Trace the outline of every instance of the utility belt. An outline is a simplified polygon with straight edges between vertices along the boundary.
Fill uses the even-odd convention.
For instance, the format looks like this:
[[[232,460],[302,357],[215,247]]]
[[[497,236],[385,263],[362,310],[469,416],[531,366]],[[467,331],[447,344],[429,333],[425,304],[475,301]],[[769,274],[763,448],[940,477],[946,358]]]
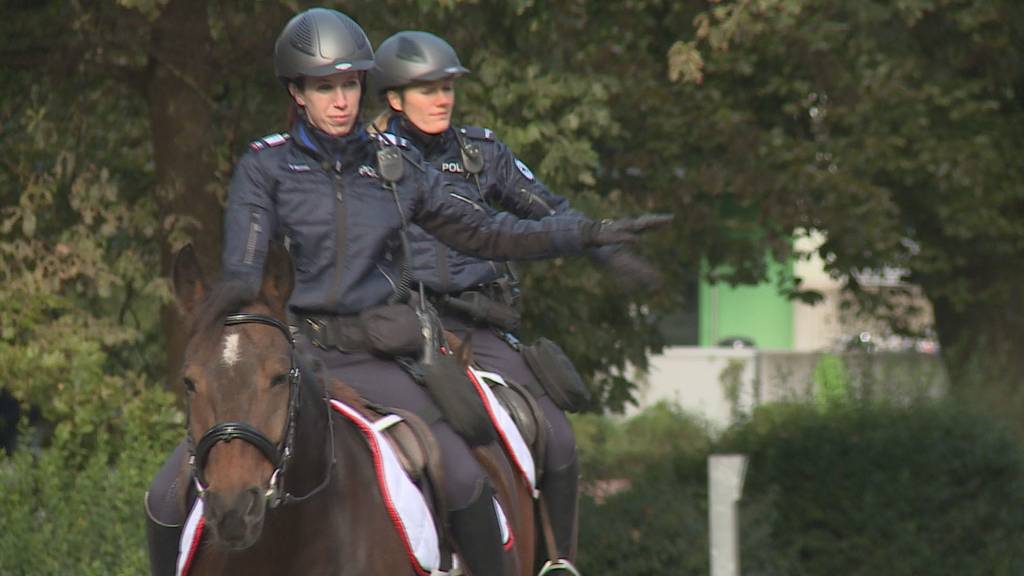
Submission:
[[[521,316],[516,304],[518,299],[508,282],[496,282],[481,286],[477,289],[464,291],[456,295],[440,294],[434,294],[431,299],[440,310],[458,314],[471,320],[475,323],[486,324],[505,332],[512,332],[517,330],[520,324]]]
[[[315,345],[324,349],[336,349],[343,352],[370,352],[392,357],[416,357],[423,351],[425,344],[421,321],[415,309],[410,304],[392,304],[370,308],[357,315],[318,315],[296,314],[296,324],[298,331],[304,335]]]
[[[450,352],[442,352],[441,327],[435,312],[426,304],[419,312],[413,303],[384,305],[369,309],[357,315],[310,315],[296,314],[295,323],[299,332],[305,335],[316,346],[326,350],[336,349],[342,352],[367,352],[394,359],[413,379],[425,387],[442,415],[451,426],[471,447],[486,445],[494,440],[495,434],[486,409],[464,367],[459,365]]]

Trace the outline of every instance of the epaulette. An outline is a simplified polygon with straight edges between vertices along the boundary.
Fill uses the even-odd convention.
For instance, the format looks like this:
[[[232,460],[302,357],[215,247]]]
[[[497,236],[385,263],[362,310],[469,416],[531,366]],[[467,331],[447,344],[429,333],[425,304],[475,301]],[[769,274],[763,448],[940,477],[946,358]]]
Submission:
[[[259,151],[266,148],[279,146],[285,143],[291,138],[290,134],[284,132],[282,133],[275,133],[256,140],[250,143],[249,146],[250,150],[255,151]]]
[[[397,146],[404,149],[410,149],[410,142],[406,139],[389,132],[382,132],[374,131],[370,134],[379,141],[386,145]]]
[[[482,140],[493,141],[495,138],[493,131],[487,128],[484,128],[472,126],[463,126],[458,129],[461,134],[468,138]]]

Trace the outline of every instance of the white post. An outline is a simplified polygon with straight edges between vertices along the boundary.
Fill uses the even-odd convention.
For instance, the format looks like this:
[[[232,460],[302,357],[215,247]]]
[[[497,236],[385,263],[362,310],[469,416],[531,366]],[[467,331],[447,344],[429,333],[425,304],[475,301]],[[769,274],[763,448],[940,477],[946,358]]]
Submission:
[[[738,515],[736,504],[741,497],[748,459],[745,455],[724,454],[708,456],[709,497],[709,523],[711,576],[740,576]]]

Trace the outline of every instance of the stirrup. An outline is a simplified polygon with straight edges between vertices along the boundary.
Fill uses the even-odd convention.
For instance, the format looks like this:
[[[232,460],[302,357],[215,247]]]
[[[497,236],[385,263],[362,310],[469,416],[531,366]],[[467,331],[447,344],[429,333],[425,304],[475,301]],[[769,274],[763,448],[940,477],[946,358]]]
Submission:
[[[581,576],[580,573],[572,563],[565,559],[559,559],[555,561],[548,560],[543,566],[537,576],[544,576],[550,574],[566,573],[575,576]]]

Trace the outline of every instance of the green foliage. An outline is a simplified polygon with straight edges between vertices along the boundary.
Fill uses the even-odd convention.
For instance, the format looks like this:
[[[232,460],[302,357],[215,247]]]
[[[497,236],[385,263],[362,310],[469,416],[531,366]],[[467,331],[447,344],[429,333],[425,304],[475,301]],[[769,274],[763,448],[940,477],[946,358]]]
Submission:
[[[735,0],[718,4],[697,16],[696,45],[704,57],[703,82],[694,94],[721,134],[735,141],[714,164],[720,167],[731,204],[758,205],[766,216],[759,224],[769,238],[810,227],[825,232],[828,241],[818,250],[830,271],[850,278],[847,289],[871,313],[888,320],[896,331],[913,332],[915,309],[908,307],[904,290],[875,290],[860,284],[853,272],[889,268],[922,288],[934,307],[937,331],[957,384],[968,379],[970,358],[976,355],[995,372],[1017,375],[1019,358],[1005,343],[1018,340],[1024,329],[1019,317],[1004,313],[1021,305],[1019,266],[1024,258],[1021,173],[1015,150],[1021,146],[1022,37],[1024,21],[1021,3],[1006,1],[837,2],[833,0]],[[695,125],[695,133],[715,127]]]
[[[640,437],[623,422],[596,424],[595,417],[576,419],[585,463],[612,461],[601,469],[604,478],[630,478],[632,489],[609,496],[584,496],[581,502],[580,567],[586,572],[656,575],[708,573],[707,494],[707,456],[712,453],[744,453],[750,460],[739,511],[742,573],[793,576],[868,575],[1007,575],[1019,573],[1024,563],[1022,521],[1016,511],[1024,502],[1024,456],[1009,429],[954,405],[922,403],[908,407],[871,404],[836,406],[826,414],[809,404],[778,404],[765,406],[712,444],[678,439],[679,426],[640,426],[657,432]],[[647,447],[624,450],[605,440],[607,455],[588,455],[595,429],[612,430]],[[665,408],[657,408],[639,419],[666,423]]]
[[[131,113],[131,106],[92,98],[94,91],[86,91],[74,106],[61,99],[58,91],[40,88],[30,91],[28,103],[3,99],[0,106],[4,127],[0,139],[10,155],[0,167],[2,203],[0,210],[0,385],[26,406],[36,406],[43,419],[37,429],[25,429],[20,446],[12,457],[0,456],[0,574],[145,574],[142,496],[156,469],[181,434],[181,416],[169,394],[153,384],[162,377],[164,357],[160,344],[159,309],[167,300],[167,290],[159,275],[159,237],[163,230],[152,199],[136,187],[147,179],[143,153],[136,148],[139,131],[127,124],[115,137],[101,128],[119,113]]]
[[[96,416],[116,423],[115,430],[90,434],[79,427],[55,435],[51,444],[41,451],[19,450],[11,458],[0,453],[0,525],[6,526],[0,533],[0,573],[16,576],[99,575],[113,574],[134,575],[148,573],[148,561],[145,554],[143,495],[156,470],[181,435],[180,414],[174,407],[172,396],[158,388],[151,388],[107,406],[104,413]]]
[[[830,410],[826,415],[808,406],[776,406],[756,412],[750,423],[733,431],[716,446],[716,450],[745,453],[751,458],[741,508],[757,504],[765,495],[771,499],[774,514],[769,541],[773,554],[743,547],[744,564],[767,574],[813,575],[818,574],[1017,574],[1022,566],[1022,521],[1014,511],[1024,502],[1024,457],[1007,429],[984,418],[964,412],[961,406],[923,403],[906,408],[876,405]],[[746,558],[757,554],[758,563]]]
[[[706,529],[706,486],[701,483],[699,472],[711,442],[704,422],[662,402],[629,419],[611,418],[590,414],[573,416],[572,421],[577,436],[585,494],[581,497],[580,548],[580,568],[585,573],[612,573],[638,575],[697,573],[706,565],[707,536]],[[694,482],[682,483],[677,480],[678,471],[684,469]],[[615,489],[616,483],[626,491],[605,496],[609,486]]]
[[[621,477],[638,478],[643,476],[647,467],[656,464],[666,465],[675,455],[700,455],[706,451],[710,443],[707,423],[696,417],[681,412],[667,403],[660,403],[629,419],[612,419],[593,414],[572,415],[571,419],[576,435],[583,477],[589,479],[614,478]]]
[[[814,399],[819,409],[825,410],[848,403],[851,399],[849,379],[843,359],[834,354],[828,353],[821,356],[813,372]]]

